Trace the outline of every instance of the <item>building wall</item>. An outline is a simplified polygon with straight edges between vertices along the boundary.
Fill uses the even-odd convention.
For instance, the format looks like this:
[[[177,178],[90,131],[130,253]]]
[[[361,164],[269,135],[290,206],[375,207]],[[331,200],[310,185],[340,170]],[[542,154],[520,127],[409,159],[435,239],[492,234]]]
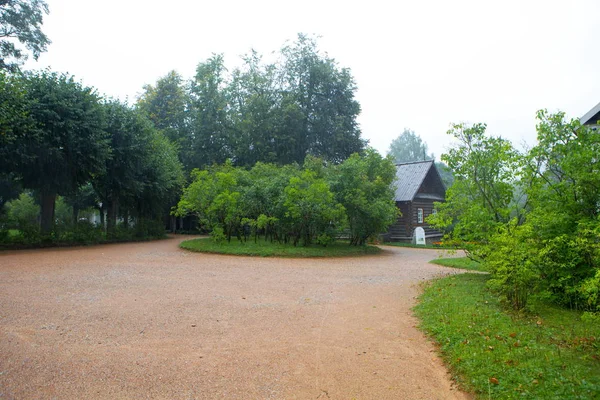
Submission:
[[[434,201],[418,199],[414,202],[398,202],[396,203],[402,214],[392,226],[390,227],[385,235],[385,240],[394,241],[408,241],[412,240],[413,231],[417,226],[421,226],[425,231],[426,237],[442,237],[442,233],[430,227],[425,221],[426,218],[432,213],[434,206]],[[418,208],[422,208],[424,213],[424,222],[422,223],[418,223]]]

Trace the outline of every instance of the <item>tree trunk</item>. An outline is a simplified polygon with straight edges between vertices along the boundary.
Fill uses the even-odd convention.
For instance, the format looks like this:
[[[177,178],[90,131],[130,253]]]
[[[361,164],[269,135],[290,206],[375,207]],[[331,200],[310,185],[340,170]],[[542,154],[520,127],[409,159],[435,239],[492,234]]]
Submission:
[[[108,200],[107,221],[107,237],[112,239],[115,235],[116,231],[116,223],[118,212],[118,200]]]
[[[78,221],[79,208],[75,206],[73,206],[72,209],[72,213],[73,225],[76,225]]]
[[[55,213],[55,209],[56,193],[52,193],[42,192],[41,197],[41,230],[42,234],[46,234],[51,233],[54,227]]]
[[[129,227],[129,209],[126,209],[123,213],[123,227],[126,229],[130,228]]]
[[[101,205],[103,206],[98,208],[100,219],[100,224],[104,232],[105,224],[105,213],[104,215],[105,210],[104,205]]]

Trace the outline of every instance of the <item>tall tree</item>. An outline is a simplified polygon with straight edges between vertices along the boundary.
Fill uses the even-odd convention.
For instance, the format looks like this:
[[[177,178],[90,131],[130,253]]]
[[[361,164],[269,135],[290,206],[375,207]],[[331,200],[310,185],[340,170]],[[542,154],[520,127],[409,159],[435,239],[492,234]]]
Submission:
[[[27,59],[27,54],[16,42],[22,44],[27,50],[31,52],[36,61],[40,54],[45,51],[51,42],[41,29],[44,15],[49,13],[48,4],[42,0],[0,0],[0,69],[15,71],[23,61]]]
[[[226,83],[224,60],[223,55],[214,55],[206,61],[201,63],[197,67],[195,76],[191,83],[191,100],[193,140],[190,147],[185,150],[189,152],[189,167],[200,167],[217,163],[221,163],[231,156],[231,145],[229,140],[228,121],[227,123],[228,102],[225,89]]]
[[[396,177],[396,170],[390,156],[382,158],[380,154],[372,148],[368,148],[362,156],[356,153],[352,155],[340,165],[335,166],[331,172],[332,189],[337,199],[345,208],[349,223],[351,245],[364,245],[368,239],[385,231],[397,219],[398,209],[395,203],[395,191],[391,188]]]
[[[112,100],[104,104],[106,119],[106,131],[110,136],[111,157],[106,160],[104,172],[95,176],[93,180],[94,189],[107,210],[107,218],[106,222],[107,234],[110,237],[114,236],[120,204],[128,197],[136,197],[142,190],[142,185],[137,178],[136,169],[146,155],[147,135],[137,118],[136,113],[126,105],[116,100]]]
[[[353,153],[362,151],[366,143],[360,138],[360,131],[356,119],[360,112],[360,106],[354,97],[356,85],[348,69],[340,69],[335,61],[318,51],[316,40],[308,36],[300,34],[296,42],[283,47],[281,51],[283,62],[280,73],[283,84],[282,115],[280,130],[281,135],[278,152],[287,155],[285,162],[302,162],[307,155],[319,156],[334,162],[341,162]]]
[[[520,165],[518,155],[508,140],[486,135],[486,124],[476,124],[471,126],[456,124],[447,132],[457,140],[457,145],[441,157],[453,171],[455,179],[454,183],[447,192],[446,202],[437,205],[438,213],[429,217],[431,223],[441,228],[453,227],[452,236],[457,239],[474,242],[486,243],[499,227],[504,225],[519,212],[521,204],[514,202],[515,186]]]
[[[415,132],[407,128],[405,128],[401,134],[391,142],[388,154],[393,157],[396,163],[401,163],[417,161],[431,160],[435,158],[433,154],[428,152],[428,145]]]
[[[107,209],[107,236],[114,236],[121,207],[126,215],[129,210],[134,210],[138,217],[156,216],[162,212],[169,201],[179,196],[182,183],[182,171],[174,145],[141,114],[127,105],[115,100],[104,103],[106,114],[106,129],[110,136],[112,153],[110,159],[107,159],[104,173],[95,175],[93,182],[94,188]]]
[[[278,136],[276,128],[279,109],[279,91],[276,81],[276,66],[272,64],[263,65],[261,56],[256,51],[252,51],[247,55],[243,57],[244,63],[241,68],[234,70],[231,81],[228,87],[228,95],[230,99],[230,109],[229,116],[231,124],[231,134],[232,148],[236,165],[251,166],[258,162],[279,162],[275,147],[275,142]]]
[[[176,71],[170,71],[167,75],[158,79],[155,85],[145,85],[143,93],[138,100],[137,105],[139,109],[148,119],[154,123],[155,127],[163,132],[165,136],[180,148],[180,157],[181,161],[185,162],[183,155],[186,154],[188,146],[190,145],[189,128],[187,113],[187,109],[190,99],[183,78]]]
[[[41,227],[43,232],[50,232],[53,227],[55,202],[57,194],[68,195],[75,192],[79,186],[89,181],[91,177],[103,170],[110,151],[106,133],[103,129],[104,123],[104,115],[99,103],[99,97],[92,88],[84,87],[71,76],[48,71],[28,73],[22,77],[28,114],[32,124],[22,130],[11,134],[12,139],[3,148],[3,162],[10,164],[9,171],[19,176],[24,187],[39,191],[41,198]]]
[[[0,216],[4,211],[4,204],[9,201],[17,198],[22,191],[22,187],[18,179],[19,178],[14,172],[14,155],[15,146],[18,141],[25,140],[26,133],[33,123],[30,117],[29,117],[25,95],[25,90],[22,80],[17,75],[13,76],[0,72]]]

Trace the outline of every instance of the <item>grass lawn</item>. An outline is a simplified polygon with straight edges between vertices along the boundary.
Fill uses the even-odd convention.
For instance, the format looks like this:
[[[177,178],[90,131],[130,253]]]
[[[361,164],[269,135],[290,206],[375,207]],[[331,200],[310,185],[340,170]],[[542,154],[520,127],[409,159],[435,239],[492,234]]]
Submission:
[[[460,257],[458,258],[441,258],[430,261],[430,263],[448,267],[457,268],[468,270],[480,271],[485,272],[486,270],[481,263],[472,260],[467,257]]]
[[[475,393],[479,399],[507,399],[513,398],[544,399],[587,399],[600,398],[600,325],[598,321],[582,319],[580,313],[541,304],[534,304],[535,313],[527,316],[510,314],[503,309],[497,297],[486,289],[487,274],[461,274],[433,281],[426,288],[414,310],[421,321],[421,328],[438,343],[443,358],[448,365],[454,378],[462,388]]]
[[[182,242],[179,247],[192,251],[210,253],[249,256],[278,257],[296,257],[300,258],[309,257],[335,257],[363,255],[380,253],[382,250],[374,246],[351,246],[347,243],[337,242],[324,247],[319,245],[313,245],[306,247],[299,245],[295,247],[290,244],[282,244],[261,240],[256,243],[251,238],[246,242],[242,242],[236,239],[232,239],[230,243],[226,242],[218,243],[209,238],[201,238]]]
[[[397,242],[384,242],[386,243],[382,243],[387,246],[406,247],[412,248],[433,249],[437,249],[456,250],[459,248],[451,246],[435,245],[429,245],[431,244],[423,245],[418,245],[413,243]]]

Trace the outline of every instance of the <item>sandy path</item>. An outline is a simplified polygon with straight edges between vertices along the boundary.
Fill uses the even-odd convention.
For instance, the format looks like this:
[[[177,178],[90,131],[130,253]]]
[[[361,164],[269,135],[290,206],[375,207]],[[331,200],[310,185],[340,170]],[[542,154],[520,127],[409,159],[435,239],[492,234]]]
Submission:
[[[468,397],[452,387],[447,373],[431,345],[415,327],[417,322],[411,313],[418,282],[449,270],[426,263],[438,254],[434,251],[386,247],[384,255],[349,259],[268,259],[195,254],[178,249],[179,238],[156,242],[108,245],[85,248],[41,250],[0,253],[0,399],[12,399],[400,399],[463,399]]]

